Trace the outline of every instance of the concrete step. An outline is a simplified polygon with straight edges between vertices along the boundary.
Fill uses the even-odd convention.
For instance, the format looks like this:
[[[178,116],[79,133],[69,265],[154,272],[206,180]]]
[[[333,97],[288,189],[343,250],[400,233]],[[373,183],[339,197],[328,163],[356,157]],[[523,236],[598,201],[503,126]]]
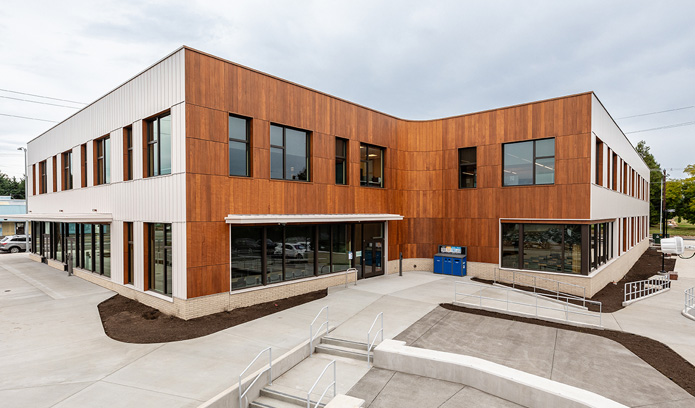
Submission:
[[[306,402],[302,405],[291,403],[273,398],[261,396],[249,404],[249,408],[297,408],[301,406],[306,407]]]
[[[260,395],[265,401],[272,400],[281,402],[285,404],[291,404],[289,405],[278,405],[277,408],[293,407],[300,406],[306,406],[306,394],[302,395],[296,395],[272,389],[266,387],[260,390]],[[311,404],[312,408],[317,402],[312,400]],[[326,404],[322,403],[317,406],[324,407]],[[261,400],[259,398],[253,402]],[[272,407],[276,407],[275,405],[269,405]]]
[[[365,351],[369,348],[367,343],[358,342],[349,340],[340,339],[331,337],[322,337],[320,343],[325,344],[355,349]]]
[[[354,348],[348,347],[344,347],[336,345],[328,344],[320,344],[316,346],[315,350],[317,353],[321,353],[344,357],[345,357],[357,360],[366,361],[368,360],[368,354],[366,350],[359,350]],[[370,357],[374,353],[369,353]]]

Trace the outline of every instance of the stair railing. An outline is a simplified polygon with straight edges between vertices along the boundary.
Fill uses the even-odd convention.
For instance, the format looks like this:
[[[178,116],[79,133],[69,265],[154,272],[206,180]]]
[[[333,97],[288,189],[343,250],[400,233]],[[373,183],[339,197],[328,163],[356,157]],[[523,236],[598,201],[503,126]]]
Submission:
[[[323,376],[331,365],[333,366],[333,380],[324,390],[319,399],[315,402],[314,408],[318,407],[329,389],[333,386],[333,396],[335,397],[337,394],[337,385],[336,376],[337,372],[336,367],[336,360],[332,360],[324,369],[308,392],[307,395],[307,408],[311,408],[311,402],[310,398],[313,391],[316,387]]]
[[[375,318],[367,334],[367,343],[368,347],[367,352],[367,361],[370,365],[370,353],[374,346],[374,344],[380,333],[381,341],[383,342],[384,325],[383,324],[383,312],[380,312]],[[374,337],[370,342],[370,336],[373,329],[378,320],[380,320],[380,329],[375,333]]]
[[[261,376],[267,371],[268,373],[268,377],[269,385],[272,385],[272,353],[271,346],[258,353],[258,354],[248,366],[243,370],[239,376],[239,407],[242,408],[248,406],[248,401],[246,395],[248,392]],[[268,367],[259,373],[242,393],[242,380],[243,376],[251,367],[265,352],[268,352],[268,359],[269,357]],[[246,404],[242,406],[242,400],[246,398]]]
[[[314,338],[320,334],[320,332],[324,325],[326,326],[326,336],[329,331],[329,321],[328,306],[324,306],[318,313],[310,325],[310,337],[309,335],[310,343],[310,355],[312,355],[314,350],[313,345]],[[317,331],[315,336],[313,330],[313,326],[321,315],[324,310],[326,311],[325,315],[326,315],[325,321],[321,325]]]

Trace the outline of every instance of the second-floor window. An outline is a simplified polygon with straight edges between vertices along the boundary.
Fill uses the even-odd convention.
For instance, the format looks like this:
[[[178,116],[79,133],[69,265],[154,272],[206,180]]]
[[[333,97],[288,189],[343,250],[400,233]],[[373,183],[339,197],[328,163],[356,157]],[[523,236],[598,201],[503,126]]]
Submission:
[[[107,184],[111,182],[110,159],[110,139],[107,137],[95,140],[96,171],[95,185]]]
[[[133,146],[132,127],[129,126],[124,128],[123,132],[124,142],[124,172],[123,177],[124,181],[133,180],[133,155],[134,151]]]
[[[72,151],[70,150],[63,153],[62,156],[62,178],[61,182],[62,190],[69,190],[73,188],[72,163]]]
[[[81,166],[81,187],[87,187],[87,144],[82,144],[80,148]]]
[[[384,186],[384,148],[366,144],[360,144],[360,186],[378,187],[383,188]]]
[[[250,120],[245,118],[238,117],[230,115],[228,121],[229,155],[229,175],[236,176],[250,176],[249,166],[250,162],[249,157],[249,128]]]
[[[475,188],[477,181],[477,147],[471,147],[467,148],[459,148],[459,188]]]
[[[47,193],[47,175],[46,162],[45,160],[39,163],[39,175],[40,179],[39,186],[39,194],[43,194]]]
[[[146,122],[147,134],[146,144],[146,171],[145,173],[146,177],[171,174],[171,115],[167,113]]]
[[[335,184],[342,185],[347,185],[346,159],[347,161],[347,139],[337,138],[335,140],[335,152],[336,156],[335,161]]]
[[[309,170],[309,133],[305,131],[277,125],[270,125],[271,174],[271,179],[277,179],[306,181],[310,181]]]
[[[527,141],[503,144],[503,186],[514,186],[533,185],[554,184],[555,162],[555,147],[554,138]]]

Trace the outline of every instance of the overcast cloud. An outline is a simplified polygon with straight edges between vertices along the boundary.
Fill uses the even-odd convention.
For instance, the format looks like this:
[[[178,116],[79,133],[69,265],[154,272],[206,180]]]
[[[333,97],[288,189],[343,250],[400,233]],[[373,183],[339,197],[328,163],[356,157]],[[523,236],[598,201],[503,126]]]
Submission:
[[[593,90],[625,132],[695,121],[695,108],[629,119],[621,117],[695,105],[695,1],[433,1],[428,3],[420,1],[120,1],[58,1],[5,2],[0,13],[0,89],[10,90],[90,103],[179,47],[186,45],[372,108],[406,119],[428,119],[450,116]],[[644,139],[660,163],[675,177],[682,177],[680,169],[695,162],[695,125],[627,135],[634,144]],[[52,123],[0,116],[0,170],[18,178],[22,175],[23,157],[16,149],[51,127]],[[0,113],[59,121],[74,113],[75,109],[28,103],[0,97]],[[69,103],[41,99],[0,91],[0,96],[77,106]]]

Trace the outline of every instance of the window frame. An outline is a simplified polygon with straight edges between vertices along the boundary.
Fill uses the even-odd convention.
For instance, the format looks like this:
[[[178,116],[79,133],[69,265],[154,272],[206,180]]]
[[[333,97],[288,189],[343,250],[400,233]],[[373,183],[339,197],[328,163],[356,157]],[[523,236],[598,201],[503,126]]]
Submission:
[[[148,234],[147,262],[148,286],[147,290],[165,296],[173,298],[173,225],[172,223],[146,223]],[[161,291],[155,289],[155,270],[154,266],[156,261],[155,254],[156,249],[155,232],[156,225],[162,225],[164,238],[163,253],[163,276],[162,280],[163,290]],[[170,272],[166,261],[168,251],[171,251],[172,259],[171,271]],[[171,278],[172,288],[171,294],[167,292],[169,277]],[[167,245],[167,242],[171,242],[171,245]]]
[[[348,176],[347,166],[348,150],[349,140],[344,138],[336,137],[335,140],[336,145],[335,152],[335,185],[349,185]],[[338,164],[341,164],[343,178],[342,183],[338,183]],[[342,156],[338,155],[337,146],[338,142],[343,143]]]
[[[458,189],[473,189],[477,188],[477,146],[472,146],[470,147],[462,147],[458,149],[458,160],[459,164],[458,166],[459,184]],[[470,150],[472,149],[475,157],[475,161],[466,165],[467,166],[474,166],[473,177],[473,187],[468,187],[463,185],[462,167],[463,167],[461,155],[466,150]]]
[[[129,181],[134,179],[133,174],[134,164],[133,160],[134,156],[133,131],[132,126],[127,126],[123,128],[123,144],[124,148],[123,169],[123,181]]]
[[[270,180],[276,180],[289,181],[308,182],[312,182],[311,171],[311,131],[306,130],[274,123],[270,123],[269,139],[270,153]],[[286,132],[288,129],[304,133],[306,138],[306,180],[287,178],[287,170],[286,166],[287,160],[287,143]],[[282,150],[282,166],[283,174],[282,178],[277,178],[272,176],[272,170],[273,164],[272,153],[274,148]],[[272,128],[275,127],[282,129],[283,146],[272,144]]]
[[[365,176],[367,179],[364,183],[360,175],[360,187],[381,188],[385,188],[385,168],[386,148],[380,146],[360,142],[360,149],[364,146],[367,150],[366,151],[366,159],[363,160],[360,153],[360,170],[364,162],[366,166],[366,172]],[[381,180],[379,185],[372,185],[368,178],[369,172],[369,157],[370,149],[376,149],[381,151]]]
[[[47,192],[47,173],[46,169],[47,165],[47,160],[42,160],[44,161],[39,162],[39,194],[46,194]]]
[[[110,176],[110,168],[111,164],[110,155],[110,149],[106,149],[107,143],[110,145],[110,136],[105,136],[94,141],[95,173],[94,185],[110,184],[111,181]]]
[[[536,186],[546,186],[555,185],[555,176],[557,172],[557,161],[555,160],[556,156],[557,145],[555,142],[556,137],[547,137],[543,138],[503,143],[502,144],[502,170],[501,168],[502,187],[513,187]],[[532,184],[505,184],[505,180],[504,173],[506,168],[505,153],[505,147],[509,145],[520,144],[523,143],[532,143]],[[550,158],[554,159],[555,167],[553,170],[553,183],[537,183],[536,178],[536,171],[537,161],[540,159],[548,159]],[[553,156],[537,156],[537,152],[536,145],[538,141],[553,140]]]
[[[172,174],[173,169],[170,168],[169,173],[162,173],[161,165],[162,161],[161,148],[161,120],[167,117],[171,117],[171,111],[166,111],[151,117],[143,121],[144,130],[143,145],[143,166],[144,164],[143,178],[155,177]],[[157,125],[157,134],[154,136],[153,125],[156,121]],[[154,164],[150,160],[150,149],[152,148]],[[173,139],[173,126],[171,126],[171,133],[170,137]],[[170,154],[171,163],[173,168],[173,156]],[[154,154],[156,148],[156,156]]]
[[[228,137],[228,155],[229,155],[231,148],[231,142],[245,143],[245,151],[246,169],[245,174],[231,174],[230,156],[228,156],[228,176],[233,177],[251,177],[251,171],[252,167],[251,158],[251,118],[230,113],[227,122],[228,127],[227,131]],[[231,129],[230,124],[230,118],[234,118],[244,120],[246,128],[246,140],[231,137],[230,133]]]
[[[69,150],[62,153],[61,158],[62,172],[61,187],[61,191],[72,190],[74,181],[72,171],[72,150]]]

